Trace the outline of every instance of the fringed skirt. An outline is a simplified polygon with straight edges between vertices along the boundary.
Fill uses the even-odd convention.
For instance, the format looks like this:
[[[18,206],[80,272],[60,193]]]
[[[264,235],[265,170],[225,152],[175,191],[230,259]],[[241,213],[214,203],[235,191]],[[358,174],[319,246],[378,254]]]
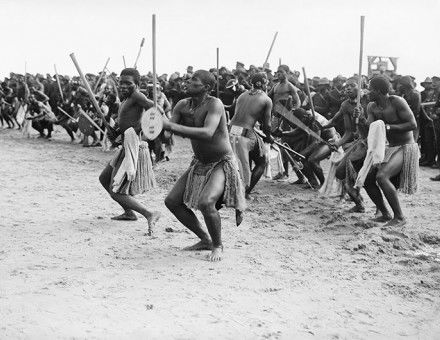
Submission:
[[[406,194],[413,194],[417,191],[418,187],[419,167],[419,148],[417,143],[408,144],[390,147],[387,146],[385,150],[385,155],[383,163],[387,163],[398,151],[403,150],[403,163],[402,168],[400,174],[399,187],[399,191],[400,191]]]
[[[226,207],[232,207],[240,211],[244,211],[246,207],[246,203],[243,184],[240,177],[237,161],[233,155],[227,155],[216,162],[206,164],[194,158],[190,166],[187,180],[183,199],[186,206],[193,209],[198,209],[201,195],[205,187],[208,182],[213,171],[216,167],[220,167],[223,169],[225,176],[225,182],[224,191],[220,203],[225,204]]]
[[[134,181],[129,181],[125,178],[123,183],[117,193],[134,196],[135,195],[141,194],[155,187],[156,183],[149,151],[148,144],[145,142],[140,142],[139,149],[139,153],[135,177]],[[110,165],[113,169],[112,174],[111,187],[113,187],[113,179],[117,172],[125,156],[125,152],[124,148],[121,148],[110,162]]]

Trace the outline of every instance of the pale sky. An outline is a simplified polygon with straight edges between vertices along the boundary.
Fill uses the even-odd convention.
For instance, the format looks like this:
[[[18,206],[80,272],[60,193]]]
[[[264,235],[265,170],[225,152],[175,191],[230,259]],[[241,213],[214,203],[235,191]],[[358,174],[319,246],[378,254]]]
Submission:
[[[96,73],[102,69],[107,58],[110,57],[109,70],[119,73],[123,67],[122,54],[126,59],[128,67],[133,65],[142,37],[147,38],[138,64],[139,71],[144,75],[152,69],[151,26],[151,17],[153,13],[157,15],[157,72],[170,74],[175,71],[184,72],[187,65],[207,69],[216,66],[216,47],[220,48],[220,64],[232,69],[237,61],[242,61],[246,68],[251,64],[262,66],[275,32],[279,32],[269,61],[272,69],[276,68],[281,57],[282,62],[299,71],[305,66],[308,77],[319,76],[332,78],[338,74],[349,75],[357,73],[359,49],[359,25],[361,15],[365,15],[364,70],[366,75],[366,55],[376,55],[398,57],[398,74],[413,74],[419,83],[427,76],[440,75],[440,40],[438,36],[438,16],[440,12],[440,0],[399,1],[371,0],[356,1],[338,0],[264,0],[157,0],[83,0],[72,1],[60,0],[0,0],[0,26],[1,30],[0,79],[8,75],[10,71],[23,74],[26,61],[28,73],[53,73],[53,65],[57,64],[59,74],[78,75],[68,54],[74,52],[84,72]]]

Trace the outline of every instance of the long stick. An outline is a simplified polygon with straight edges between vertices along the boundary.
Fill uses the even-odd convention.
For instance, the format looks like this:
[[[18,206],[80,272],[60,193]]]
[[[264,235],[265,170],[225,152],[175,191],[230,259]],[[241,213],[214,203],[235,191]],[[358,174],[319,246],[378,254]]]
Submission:
[[[361,16],[360,27],[360,43],[359,62],[358,83],[357,104],[358,107],[360,107],[361,94],[362,78],[362,68],[363,52],[364,32],[364,26],[365,16]],[[359,121],[359,117],[355,117],[355,124],[358,125]]]
[[[71,119],[75,121],[77,121],[77,119],[76,119],[70,115],[64,110],[59,106],[57,106],[58,110],[67,116]]]
[[[311,110],[313,115],[314,120],[316,120],[316,116],[315,112],[312,98],[310,92],[310,90],[307,77],[306,72],[304,67],[302,67],[304,79],[305,89],[306,87],[306,92],[310,105]]]
[[[273,47],[278,34],[278,32],[276,32],[273,39],[269,50],[267,56],[263,65],[263,68],[267,63],[269,58]]]
[[[219,49],[217,46],[216,53],[216,58],[217,64],[216,62],[217,75],[216,90],[217,98],[219,98]]]
[[[282,144],[276,141],[273,142],[273,143],[289,152],[293,154],[297,157],[301,159],[305,159],[305,156],[293,150],[289,147]],[[255,128],[254,129],[254,130],[259,136],[263,138],[267,136],[262,132],[262,131]]]
[[[54,68],[56,79],[58,86],[61,98],[64,103],[64,98],[63,93],[60,82],[59,77],[56,66],[54,63]]]
[[[108,58],[100,75],[97,82],[96,83],[94,91],[95,94],[99,86],[99,82],[100,82],[103,76],[108,64],[110,60],[110,58]]]
[[[87,115],[84,111],[80,110],[80,114],[81,114],[96,128],[103,134],[105,134],[105,133],[93,120],[89,115]]]
[[[123,58],[124,69],[127,68],[126,65],[125,57],[123,54],[122,58]]]
[[[134,64],[134,66],[135,70],[137,67],[137,63],[139,59],[141,52],[142,49],[145,41],[145,38],[142,38],[142,40],[140,44],[139,50]]]
[[[76,68],[85,87],[91,101],[97,112],[102,119],[104,124],[109,130],[114,131],[114,128],[110,126],[110,125],[106,120],[104,115],[100,108],[98,103],[93,92],[92,91],[89,84],[86,79],[78,63],[74,54],[75,53],[71,53],[70,56]]]
[[[157,99],[156,78],[156,16],[154,13],[152,16],[152,52],[153,72],[153,97],[154,107],[157,107]]]

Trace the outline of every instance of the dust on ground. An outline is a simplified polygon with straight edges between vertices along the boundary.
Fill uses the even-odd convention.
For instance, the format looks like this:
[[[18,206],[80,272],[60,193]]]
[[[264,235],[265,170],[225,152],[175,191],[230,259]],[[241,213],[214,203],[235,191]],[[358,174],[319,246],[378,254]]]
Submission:
[[[58,131],[52,141],[22,138],[18,131],[0,130],[0,172],[1,184],[0,207],[0,338],[83,338],[222,339],[435,339],[440,337],[440,184],[429,180],[438,170],[422,168],[419,194],[400,197],[410,223],[399,229],[384,229],[383,225],[369,222],[375,211],[369,200],[366,214],[348,214],[351,203],[332,198],[324,198],[306,187],[264,179],[259,183],[242,225],[236,228],[234,211],[222,209],[223,224],[224,260],[218,264],[205,261],[206,252],[182,252],[181,248],[195,242],[195,238],[166,210],[162,199],[190,163],[191,153],[188,141],[179,138],[170,161],[158,164],[155,169],[159,188],[138,197],[147,207],[164,212],[153,239],[148,237],[146,221],[118,222],[109,219],[122,211],[99,185],[98,175],[113,154],[96,148],[85,148],[68,143],[64,132]]]

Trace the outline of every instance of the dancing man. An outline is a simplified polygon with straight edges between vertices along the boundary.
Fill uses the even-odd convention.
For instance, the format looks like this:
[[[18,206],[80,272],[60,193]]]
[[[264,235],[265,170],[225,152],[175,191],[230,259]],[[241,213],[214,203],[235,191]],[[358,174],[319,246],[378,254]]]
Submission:
[[[130,68],[126,68],[121,72],[120,81],[120,93],[122,102],[119,110],[118,117],[119,129],[123,136],[123,146],[102,172],[99,178],[100,182],[110,195],[124,210],[124,214],[111,218],[114,220],[126,220],[130,221],[137,220],[136,212],[140,213],[147,219],[149,236],[153,231],[154,225],[160,217],[160,213],[148,210],[145,206],[137,201],[133,196],[142,193],[155,186],[155,181],[147,142],[140,141],[141,123],[141,117],[144,109],[148,109],[153,106],[153,102],[147,99],[144,95],[139,92],[138,88],[140,77],[139,73],[136,69]]]
[[[403,214],[398,197],[396,187],[405,193],[411,194],[417,191],[419,150],[414,138],[413,132],[417,127],[416,118],[404,98],[393,95],[389,95],[390,83],[388,79],[383,76],[377,76],[370,80],[370,102],[367,107],[368,123],[381,119],[385,124],[387,139],[389,144],[385,149],[385,155],[383,163],[368,174],[364,186],[369,196],[383,215],[375,220],[379,222],[389,221],[385,226],[401,226],[407,223]],[[384,194],[394,213],[392,218],[385,205],[381,190]],[[359,115],[361,110],[356,109],[354,114]]]
[[[244,188],[240,178],[237,162],[233,153],[229,140],[226,122],[226,115],[222,102],[218,99],[209,95],[215,85],[215,77],[206,70],[197,70],[188,81],[187,94],[191,97],[180,101],[175,106],[171,121],[164,120],[164,129],[181,136],[190,138],[194,154],[194,158],[188,170],[183,174],[169,193],[165,200],[166,206],[176,217],[179,221],[200,238],[200,242],[192,246],[185,248],[185,250],[213,250],[207,258],[211,261],[217,261],[221,260],[223,248],[221,236],[221,220],[218,210],[223,202],[228,207],[234,207],[236,211],[237,226],[242,222],[242,213],[245,208]],[[200,222],[191,209],[200,209],[203,216],[210,236],[203,230]]]
[[[265,73],[255,73],[251,79],[252,89],[245,92],[238,97],[235,109],[235,113],[230,123],[230,139],[232,147],[239,163],[240,172],[244,184],[246,188],[246,196],[248,199],[251,192],[263,174],[268,158],[265,153],[263,140],[254,132],[254,127],[257,122],[261,123],[262,129],[266,136],[264,142],[273,143],[273,139],[271,136],[271,121],[272,101],[264,91],[264,89],[267,79]],[[250,161],[254,162],[254,167],[251,172],[251,166]]]

